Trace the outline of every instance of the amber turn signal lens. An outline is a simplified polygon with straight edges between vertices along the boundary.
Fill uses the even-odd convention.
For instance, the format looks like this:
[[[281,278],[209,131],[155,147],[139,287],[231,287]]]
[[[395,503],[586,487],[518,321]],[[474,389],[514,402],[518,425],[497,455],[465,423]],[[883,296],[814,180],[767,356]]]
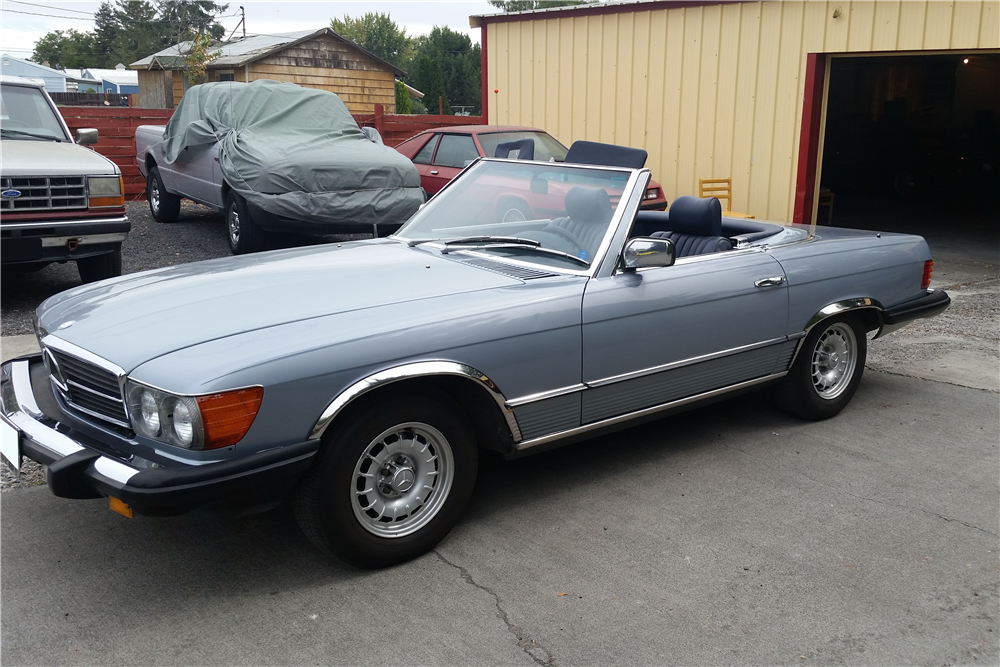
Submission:
[[[124,206],[125,201],[124,196],[104,196],[100,197],[90,197],[89,202],[90,207],[117,207]]]
[[[134,518],[134,513],[131,507],[120,499],[109,496],[109,508],[114,511],[128,518]]]
[[[197,400],[204,428],[204,450],[226,447],[236,443],[246,434],[253,422],[261,404],[263,395],[263,387],[255,387],[198,397]]]
[[[921,289],[925,289],[929,288],[931,281],[933,269],[933,260],[925,260],[923,274],[921,285]]]

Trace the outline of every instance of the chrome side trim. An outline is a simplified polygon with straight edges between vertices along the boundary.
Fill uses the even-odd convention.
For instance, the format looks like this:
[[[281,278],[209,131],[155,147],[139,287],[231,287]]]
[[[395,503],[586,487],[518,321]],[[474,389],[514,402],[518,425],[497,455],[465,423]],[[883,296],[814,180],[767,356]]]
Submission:
[[[506,400],[502,393],[488,377],[473,367],[455,362],[438,360],[411,363],[381,371],[359,381],[344,390],[328,405],[315,424],[309,436],[310,441],[319,439],[336,416],[351,402],[362,395],[378,387],[402,380],[420,377],[447,375],[459,376],[476,381],[488,391],[503,414],[515,443],[521,440],[521,434],[513,413],[506,405]]]
[[[586,383],[587,387],[594,388],[641,377],[694,364],[761,348],[782,343],[790,339],[787,335],[776,338],[690,358],[615,376],[604,378]]]
[[[103,476],[123,485],[127,483],[132,477],[141,471],[130,467],[112,459],[103,456],[94,461],[94,469]]]
[[[882,304],[874,299],[865,297],[863,298],[855,298],[839,301],[828,305],[816,313],[808,322],[805,328],[807,335],[813,326],[830,317],[845,312],[865,308],[874,308],[881,312],[884,311]]]
[[[588,387],[582,383],[574,385],[529,395],[509,400],[505,402],[506,407],[511,409],[523,406],[531,403],[548,399],[584,390]]]
[[[780,378],[786,375],[787,371],[774,374],[685,398],[633,412],[584,425],[576,428],[520,442],[515,445],[515,449],[519,451],[546,444],[569,437],[621,423],[669,409],[678,407],[706,399]]]

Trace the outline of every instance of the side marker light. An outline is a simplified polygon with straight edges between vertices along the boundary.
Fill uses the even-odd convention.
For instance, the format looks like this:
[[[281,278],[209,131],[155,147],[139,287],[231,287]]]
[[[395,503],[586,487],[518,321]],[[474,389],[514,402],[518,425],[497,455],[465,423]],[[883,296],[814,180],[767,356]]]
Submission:
[[[119,499],[113,497],[109,497],[109,508],[113,511],[118,513],[128,518],[134,518],[134,513],[131,507],[127,504]]]

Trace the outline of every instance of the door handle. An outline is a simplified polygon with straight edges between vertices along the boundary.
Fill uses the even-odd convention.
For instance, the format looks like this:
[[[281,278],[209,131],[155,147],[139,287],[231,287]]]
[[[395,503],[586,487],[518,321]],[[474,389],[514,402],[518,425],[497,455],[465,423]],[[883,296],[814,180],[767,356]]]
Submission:
[[[755,281],[754,284],[757,288],[763,287],[781,285],[785,280],[785,276],[776,276],[774,277],[766,278]]]
[[[431,170],[429,173],[432,175],[438,175],[438,170]]]

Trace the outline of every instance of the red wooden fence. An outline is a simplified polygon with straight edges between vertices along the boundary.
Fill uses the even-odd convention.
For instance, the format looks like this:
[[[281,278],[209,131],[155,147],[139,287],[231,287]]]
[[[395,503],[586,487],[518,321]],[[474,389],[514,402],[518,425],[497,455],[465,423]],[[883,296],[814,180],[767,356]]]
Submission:
[[[145,199],[145,182],[136,165],[135,130],[139,125],[165,125],[173,113],[172,109],[146,109],[130,107],[58,107],[72,133],[81,128],[97,128],[99,135],[99,141],[91,147],[97,152],[108,158],[120,167],[124,182],[126,201],[141,199]]]
[[[145,182],[136,165],[135,129],[141,125],[165,125],[173,113],[173,109],[147,109],[132,107],[58,107],[72,133],[81,128],[97,128],[99,133],[99,141],[91,147],[117,164],[122,171],[127,201],[145,200]],[[387,146],[395,146],[423,130],[458,125],[484,124],[484,118],[440,115],[404,115],[384,114],[382,105],[376,104],[375,114],[354,114],[358,125],[376,127]]]

